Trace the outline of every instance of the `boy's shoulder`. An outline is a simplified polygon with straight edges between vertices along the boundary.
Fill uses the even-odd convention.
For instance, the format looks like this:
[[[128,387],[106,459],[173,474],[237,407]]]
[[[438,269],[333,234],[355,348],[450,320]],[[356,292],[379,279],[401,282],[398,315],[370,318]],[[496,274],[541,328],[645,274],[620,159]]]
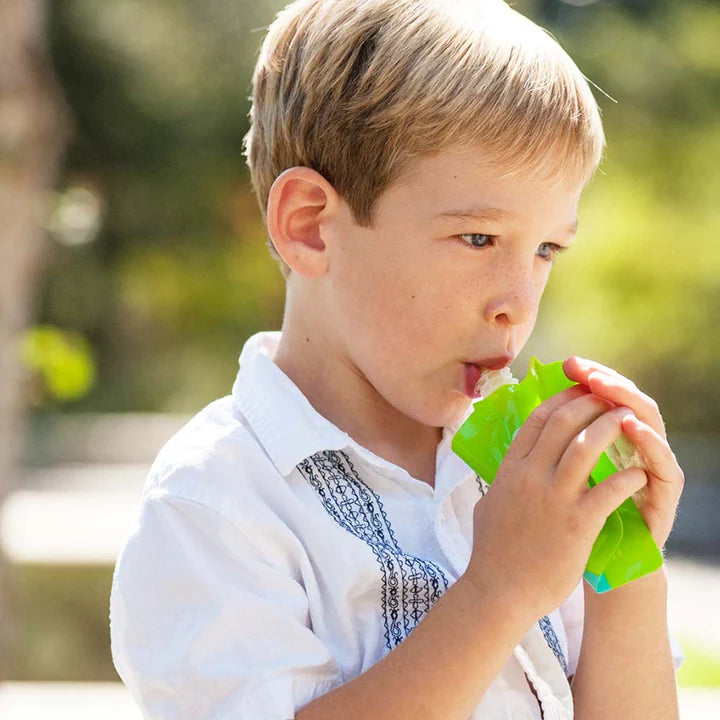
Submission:
[[[280,340],[280,332],[265,331],[248,338],[239,357],[239,368],[230,394],[211,402],[182,427],[159,451],[144,485],[143,501],[191,501],[215,510],[236,524],[246,525],[251,522],[291,522],[307,489],[305,481],[294,472],[301,461],[317,452],[347,447],[351,442],[350,437],[317,412],[300,390],[272,359]]]
[[[223,514],[235,514],[237,505],[257,501],[271,489],[280,490],[283,480],[232,398],[230,394],[213,401],[197,413],[162,446],[151,466],[143,488],[142,500],[160,496],[198,502]]]

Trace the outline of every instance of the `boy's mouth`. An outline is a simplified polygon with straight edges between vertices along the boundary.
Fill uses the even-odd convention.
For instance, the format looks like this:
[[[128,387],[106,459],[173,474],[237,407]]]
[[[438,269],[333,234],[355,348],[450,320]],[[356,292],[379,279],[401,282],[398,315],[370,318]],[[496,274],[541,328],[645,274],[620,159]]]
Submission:
[[[477,388],[479,379],[484,369],[499,370],[511,364],[513,357],[509,355],[503,355],[484,359],[470,363],[464,363],[464,374],[465,386],[464,391],[466,395],[472,399],[477,399],[482,396]]]

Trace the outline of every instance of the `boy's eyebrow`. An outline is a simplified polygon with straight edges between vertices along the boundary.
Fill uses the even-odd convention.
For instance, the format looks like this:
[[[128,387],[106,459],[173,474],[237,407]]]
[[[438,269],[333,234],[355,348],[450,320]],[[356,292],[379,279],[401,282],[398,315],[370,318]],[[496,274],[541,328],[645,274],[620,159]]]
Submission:
[[[515,213],[498,208],[477,206],[472,207],[447,210],[433,216],[432,220],[439,217],[453,217],[465,219],[474,219],[501,220],[510,219],[515,217]]]
[[[482,219],[492,221],[501,221],[511,219],[516,217],[515,213],[500,208],[476,206],[471,207],[455,209],[444,211],[433,216],[431,219],[450,217],[462,219]],[[575,235],[578,229],[578,221],[576,217],[574,222],[566,228],[565,232],[569,235]]]

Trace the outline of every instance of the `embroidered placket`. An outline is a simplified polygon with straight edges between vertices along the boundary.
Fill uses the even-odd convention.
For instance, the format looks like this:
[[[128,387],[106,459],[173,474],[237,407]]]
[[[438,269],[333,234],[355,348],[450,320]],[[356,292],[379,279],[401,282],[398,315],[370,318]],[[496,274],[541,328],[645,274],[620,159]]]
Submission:
[[[379,496],[360,477],[348,455],[341,451],[320,451],[298,464],[297,468],[314,489],[328,514],[344,529],[367,544],[375,555],[381,571],[382,585],[380,603],[384,621],[386,646],[391,649],[402,642],[450,585],[441,567],[434,563],[403,552],[397,541]]]

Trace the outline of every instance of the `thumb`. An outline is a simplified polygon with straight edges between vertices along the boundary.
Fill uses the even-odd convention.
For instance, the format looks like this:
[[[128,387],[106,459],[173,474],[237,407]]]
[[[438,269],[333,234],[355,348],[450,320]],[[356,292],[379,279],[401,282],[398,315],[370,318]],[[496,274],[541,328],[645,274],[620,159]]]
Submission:
[[[648,480],[647,473],[642,469],[634,466],[612,474],[586,492],[580,504],[591,517],[597,517],[601,526],[609,515],[615,510],[626,500],[647,484]]]

